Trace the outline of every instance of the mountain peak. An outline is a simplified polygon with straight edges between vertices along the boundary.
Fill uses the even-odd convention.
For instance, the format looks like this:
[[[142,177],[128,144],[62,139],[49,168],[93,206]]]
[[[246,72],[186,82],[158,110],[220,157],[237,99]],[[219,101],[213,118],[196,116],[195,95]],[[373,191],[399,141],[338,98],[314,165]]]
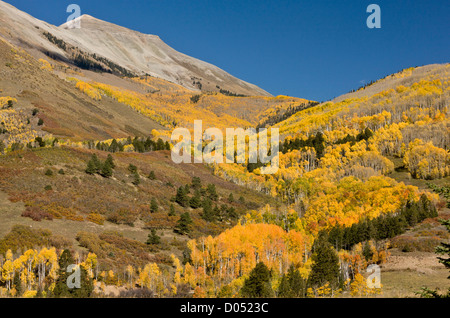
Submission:
[[[14,43],[21,45],[26,44],[27,48],[64,56],[70,61],[71,55],[47,39],[43,34],[47,32],[57,39],[75,47],[86,53],[98,55],[136,74],[148,74],[177,84],[196,91],[213,91],[222,90],[237,94],[253,96],[271,96],[268,92],[254,85],[237,78],[216,66],[179,52],[165,43],[156,35],[146,34],[109,22],[99,19],[88,14],[84,14],[74,20],[64,23],[58,27],[37,19],[0,0],[0,18],[1,24],[0,35],[7,37]],[[73,21],[80,22],[80,28],[74,28]]]
[[[70,24],[75,22],[76,21],[81,21],[82,24],[85,23],[107,24],[113,24],[94,17],[88,14],[84,14],[79,17],[65,23],[59,26],[60,28],[64,28],[65,29],[70,28]]]

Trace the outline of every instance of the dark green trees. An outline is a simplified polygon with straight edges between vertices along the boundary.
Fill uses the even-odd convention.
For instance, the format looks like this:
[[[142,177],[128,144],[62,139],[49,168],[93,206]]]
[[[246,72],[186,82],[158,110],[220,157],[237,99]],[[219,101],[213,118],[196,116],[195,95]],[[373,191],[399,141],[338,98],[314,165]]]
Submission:
[[[132,184],[136,186],[140,184],[141,180],[140,181],[140,176],[138,170],[138,169],[135,165],[131,164],[129,164],[128,169],[129,173],[130,172],[133,179]]]
[[[107,158],[105,162],[106,163],[108,163],[112,169],[115,169],[116,166],[114,162],[113,158],[111,154],[108,154]]]
[[[42,138],[43,137],[39,137],[39,136],[35,138],[35,140],[38,144],[40,148],[45,147],[45,143]]]
[[[217,201],[218,199],[218,195],[216,191],[216,188],[214,184],[208,184],[207,188],[207,192],[208,198],[212,200],[213,201]]]
[[[201,96],[202,95],[194,95],[190,97],[191,102],[194,104],[195,104],[200,100]]]
[[[108,155],[108,156],[104,163],[102,163],[99,159],[96,154],[93,154],[90,159],[85,170],[85,172],[92,175],[94,174],[98,174],[106,178],[112,177],[113,173],[113,169],[115,168],[115,164],[113,159],[111,155]]]
[[[102,168],[100,172],[100,175],[106,178],[112,177],[113,173],[113,167],[111,165],[110,161],[105,161],[105,162],[102,166]]]
[[[187,207],[189,203],[189,199],[186,193],[185,188],[185,187],[180,186],[177,190],[177,192],[175,198],[175,202],[177,202],[180,206],[185,207]]]
[[[272,276],[271,272],[268,268],[263,262],[259,262],[255,267],[250,273],[248,278],[244,281],[244,285],[240,291],[242,297],[247,298],[267,298],[274,297],[274,293],[271,286],[271,280]]]
[[[92,175],[96,173],[97,173],[97,168],[95,163],[93,159],[95,158],[93,157],[97,155],[93,155],[91,159],[89,161],[85,170],[85,172]]]
[[[351,227],[335,226],[328,231],[329,242],[338,250],[345,249],[349,250],[356,244],[370,240],[382,240],[394,237],[405,232],[408,227],[414,226],[427,218],[434,218],[438,216],[437,211],[435,207],[424,193],[418,202],[408,201],[404,207],[397,214],[383,215],[370,220],[363,220],[358,223],[354,223]]]
[[[75,263],[70,251],[66,249],[61,255],[59,261],[59,274],[52,296],[62,298],[68,297],[69,298],[88,298],[92,293],[94,288],[92,279],[89,276],[86,270],[81,265],[74,266]]]
[[[302,278],[298,269],[291,265],[287,273],[283,275],[278,289],[278,297],[285,298],[302,298],[306,296],[306,291],[307,289],[306,284],[306,280]]]
[[[214,221],[215,219],[214,211],[213,209],[211,200],[208,198],[206,198],[202,203],[202,207],[203,209],[202,214],[202,218],[207,221],[210,222]]]
[[[88,166],[86,170],[87,173],[92,174],[99,173],[101,170],[102,164],[100,160],[98,158],[96,154],[93,154],[91,157],[90,161],[88,162]]]
[[[176,215],[175,208],[173,204],[171,204],[169,209],[169,213],[168,216],[174,216]]]
[[[200,190],[202,186],[201,183],[201,179],[198,177],[194,177],[193,176],[191,185],[194,190]]]
[[[149,245],[156,245],[160,243],[160,236],[157,235],[155,229],[151,229],[151,232],[148,236],[148,238],[146,244]]]
[[[189,203],[191,208],[195,209],[199,208],[202,204],[201,198],[201,194],[200,194],[199,190],[196,190],[192,198],[190,199]]]
[[[192,220],[189,213],[188,212],[184,212],[180,217],[174,229],[174,232],[182,235],[190,233],[191,229]]]
[[[152,198],[150,205],[150,212],[153,213],[157,212],[159,207],[158,208],[158,204],[155,198]]]
[[[323,286],[328,282],[332,289],[338,289],[340,282],[340,271],[338,254],[337,253],[329,242],[325,234],[321,233],[314,243],[314,252],[312,256],[313,264],[311,268],[311,272],[308,279],[308,286],[315,287],[319,287]]]

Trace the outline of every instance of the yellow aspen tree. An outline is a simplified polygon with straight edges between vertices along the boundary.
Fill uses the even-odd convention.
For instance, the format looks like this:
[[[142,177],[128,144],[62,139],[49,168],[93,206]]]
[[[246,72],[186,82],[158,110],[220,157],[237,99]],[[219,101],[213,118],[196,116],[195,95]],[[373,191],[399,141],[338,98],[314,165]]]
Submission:
[[[7,290],[9,291],[11,288],[11,282],[14,276],[14,268],[13,263],[10,259],[6,260],[2,267],[2,271],[1,275],[2,281],[6,282]]]

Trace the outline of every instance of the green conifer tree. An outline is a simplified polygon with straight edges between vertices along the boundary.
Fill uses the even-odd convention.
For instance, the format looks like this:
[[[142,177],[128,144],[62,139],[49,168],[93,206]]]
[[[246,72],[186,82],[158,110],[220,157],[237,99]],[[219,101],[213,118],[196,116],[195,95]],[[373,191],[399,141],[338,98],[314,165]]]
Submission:
[[[151,229],[151,232],[148,236],[148,238],[146,244],[149,245],[155,245],[160,244],[160,236],[158,236],[155,229]]]
[[[171,204],[169,208],[169,212],[168,216],[174,216],[176,215],[175,208],[173,204]]]
[[[244,282],[244,284],[240,291],[241,296],[245,298],[267,298],[274,297],[274,293],[271,284],[271,280],[272,276],[271,272],[268,268],[263,262],[259,262],[251,271],[248,278]]]
[[[192,219],[191,218],[189,213],[188,212],[184,212],[180,217],[174,229],[174,232],[182,235],[189,234],[191,230]]]
[[[159,207],[158,208],[158,204],[155,198],[152,198],[150,205],[150,209],[151,213],[155,213],[157,212]]]
[[[317,288],[323,286],[328,282],[333,289],[337,289],[341,283],[340,278],[340,271],[338,254],[337,253],[329,242],[327,236],[322,233],[316,240],[313,247],[314,252],[312,258],[313,263],[309,277],[308,286]]]

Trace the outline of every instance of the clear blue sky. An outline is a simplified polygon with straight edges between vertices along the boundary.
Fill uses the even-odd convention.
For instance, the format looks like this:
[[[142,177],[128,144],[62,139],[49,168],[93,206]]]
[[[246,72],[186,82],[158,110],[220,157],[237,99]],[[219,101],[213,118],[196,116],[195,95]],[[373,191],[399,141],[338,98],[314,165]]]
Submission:
[[[71,2],[80,5],[82,13],[145,33],[158,35],[168,44],[178,51],[211,63],[239,78],[255,84],[275,95],[288,95],[322,101],[330,99],[357,88],[365,82],[378,79],[407,67],[449,62],[450,4],[448,0],[305,0],[147,0],[143,1],[131,0],[48,0],[44,1],[24,0],[5,0],[10,4],[40,19],[56,25],[64,23],[69,15],[65,10]],[[381,6],[381,29],[369,29],[366,25],[366,8],[371,2]]]

